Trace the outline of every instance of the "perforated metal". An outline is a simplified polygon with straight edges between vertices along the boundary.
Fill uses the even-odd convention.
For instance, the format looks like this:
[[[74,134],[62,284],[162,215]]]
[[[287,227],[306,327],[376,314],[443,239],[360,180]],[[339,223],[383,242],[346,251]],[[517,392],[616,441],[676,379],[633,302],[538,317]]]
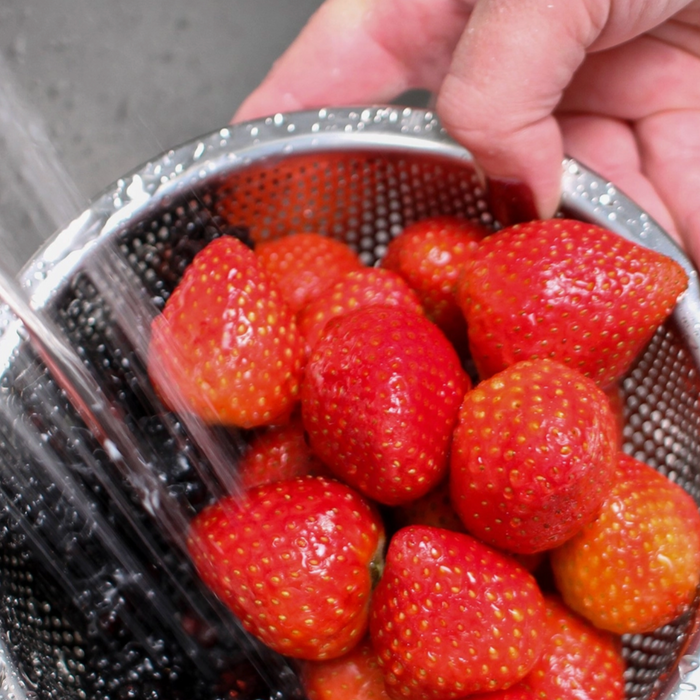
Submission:
[[[141,367],[113,313],[113,298],[100,292],[86,263],[99,245],[119,249],[157,307],[162,306],[194,254],[216,235],[237,235],[253,242],[297,231],[315,231],[349,242],[370,266],[383,255],[388,241],[410,222],[434,214],[457,214],[496,228],[469,155],[450,140],[430,112],[376,108],[283,115],[220,131],[168,153],[118,182],[26,269],[22,280],[37,305],[58,320],[110,397],[155,450],[166,455],[171,468],[160,475],[167,493],[194,514],[210,497],[192,464],[201,458],[185,432],[175,441],[139,386]],[[295,693],[291,667],[226,633],[181,607],[182,626],[193,647],[171,635],[95,537],[76,509],[6,417],[0,418],[0,652],[2,689],[7,698],[159,698],[278,697]],[[680,259],[691,274],[691,290],[671,322],[662,328],[623,385],[627,417],[624,449],[669,475],[700,501],[700,464],[697,282],[693,269],[649,218],[610,185],[572,161],[565,162],[563,213],[598,222]],[[129,544],[137,540],[100,483],[85,467],[84,449],[109,467],[109,462],[7,315],[1,319],[2,392],[17,413],[66,464],[94,505]],[[629,699],[679,697],[692,682],[692,613],[651,635],[625,638]],[[147,528],[194,598],[202,594],[187,563],[174,553],[146,513],[137,526]],[[145,648],[128,624],[135,609],[153,644]],[[254,664],[269,664],[285,678],[277,684],[262,681]],[[244,435],[221,433],[235,452]],[[202,656],[215,677],[203,677],[196,661]],[[148,568],[148,554],[134,545],[136,557]],[[179,593],[154,576],[177,604]],[[125,497],[138,501],[125,483]]]

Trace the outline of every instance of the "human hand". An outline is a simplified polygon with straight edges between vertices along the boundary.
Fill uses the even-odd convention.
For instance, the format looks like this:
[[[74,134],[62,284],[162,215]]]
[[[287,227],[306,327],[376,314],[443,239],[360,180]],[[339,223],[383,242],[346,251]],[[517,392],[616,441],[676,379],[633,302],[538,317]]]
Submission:
[[[610,180],[644,208],[700,262],[700,0],[444,0],[327,0],[261,84],[237,110],[235,121],[272,113],[330,105],[388,102],[406,89],[425,88],[437,94],[437,112],[449,132],[472,152],[485,173],[499,186],[522,182],[531,191],[540,217],[552,216],[558,204],[562,158],[564,151]]]

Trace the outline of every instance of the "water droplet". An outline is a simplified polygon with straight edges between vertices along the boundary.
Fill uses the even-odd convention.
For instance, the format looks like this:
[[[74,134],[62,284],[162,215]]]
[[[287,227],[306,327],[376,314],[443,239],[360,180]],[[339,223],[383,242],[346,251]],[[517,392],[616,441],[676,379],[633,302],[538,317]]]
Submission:
[[[280,113],[274,114],[273,121],[276,126],[281,126],[284,122],[284,115]]]
[[[203,142],[199,142],[196,147],[194,152],[193,155],[194,160],[196,160],[200,158],[205,152],[206,148],[204,143]]]
[[[688,675],[700,667],[700,662],[696,656],[685,655],[679,660],[678,667],[679,673],[681,680],[685,681]],[[700,328],[700,324],[696,324],[696,329]]]

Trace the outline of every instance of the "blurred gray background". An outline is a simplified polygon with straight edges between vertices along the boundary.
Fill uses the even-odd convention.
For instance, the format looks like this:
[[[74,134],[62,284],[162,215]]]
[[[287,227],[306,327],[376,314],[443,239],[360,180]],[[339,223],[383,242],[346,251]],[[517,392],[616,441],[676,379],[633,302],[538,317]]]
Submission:
[[[52,233],[70,221],[97,194],[123,174],[166,149],[226,124],[241,101],[260,82],[274,61],[295,36],[322,0],[67,0],[0,0],[0,255],[5,265],[15,273]]]

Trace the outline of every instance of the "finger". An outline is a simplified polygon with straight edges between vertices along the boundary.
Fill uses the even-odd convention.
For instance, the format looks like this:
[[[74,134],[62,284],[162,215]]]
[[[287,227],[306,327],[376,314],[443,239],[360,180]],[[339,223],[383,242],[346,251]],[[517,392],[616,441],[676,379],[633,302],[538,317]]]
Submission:
[[[668,30],[664,33],[665,41],[652,36],[640,36],[636,40],[603,52],[589,55],[568,86],[559,105],[560,110],[606,114],[620,119],[635,120],[657,112],[672,109],[686,109],[700,106],[700,57],[680,48],[673,41],[680,41],[685,32],[677,23],[675,36]],[[695,31],[700,44],[700,31]]]
[[[559,127],[552,114],[566,86],[585,56],[585,49],[596,37],[605,17],[590,16],[583,2],[545,3],[534,0],[486,0],[475,7],[466,32],[456,50],[453,63],[438,98],[437,109],[449,131],[471,150],[487,174],[498,179],[521,180],[532,190],[541,217],[551,216],[558,206],[563,150]]]
[[[438,98],[438,112],[450,131],[474,153],[487,175],[500,179],[524,181],[532,191],[541,216],[550,216],[558,205],[562,150],[561,133],[551,115],[590,47],[610,47],[649,29],[687,2],[676,0],[660,3],[621,3],[582,0],[554,3],[543,0],[482,0],[472,14],[467,31],[457,47],[454,61]]]
[[[470,14],[470,3],[452,0],[327,0],[314,15],[291,46],[276,63],[261,85],[245,101],[233,116],[236,121],[265,115],[279,111],[289,111],[326,105],[340,105],[388,102],[405,90],[412,88],[437,89],[449,65],[452,53]]]
[[[649,116],[637,123],[636,130],[641,152],[644,171],[668,206],[672,214],[678,231],[685,247],[696,264],[700,266],[700,109],[664,112]]]

